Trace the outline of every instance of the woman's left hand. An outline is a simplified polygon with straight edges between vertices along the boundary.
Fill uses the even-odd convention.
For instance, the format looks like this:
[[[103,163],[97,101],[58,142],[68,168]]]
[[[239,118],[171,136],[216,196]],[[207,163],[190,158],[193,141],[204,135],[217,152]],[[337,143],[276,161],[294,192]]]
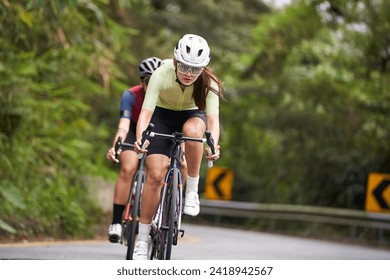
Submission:
[[[215,160],[219,159],[220,155],[220,147],[221,146],[217,145],[215,147],[215,153],[216,154],[212,155],[210,147],[205,147],[206,154],[206,158],[211,161],[215,161]]]

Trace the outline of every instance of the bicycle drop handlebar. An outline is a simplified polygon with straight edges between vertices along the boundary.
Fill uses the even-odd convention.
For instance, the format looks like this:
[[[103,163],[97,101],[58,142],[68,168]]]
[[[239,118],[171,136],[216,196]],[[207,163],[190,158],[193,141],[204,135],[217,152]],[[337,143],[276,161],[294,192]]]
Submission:
[[[206,137],[206,142],[209,147],[210,147],[212,154],[213,156],[215,153],[214,140],[210,131],[207,130],[205,133]],[[208,162],[208,166],[210,169],[213,165],[213,161],[209,160]]]
[[[118,137],[118,138],[115,144],[115,159],[118,159],[119,157],[119,150],[122,146],[122,137]]]
[[[118,159],[119,155],[118,150],[123,146],[130,147],[134,148],[134,144],[124,143],[122,141],[122,137],[118,137],[118,138],[115,144],[115,158]],[[145,131],[143,132],[141,140],[141,147],[143,147],[146,141],[150,136],[154,128],[154,124],[150,123]],[[143,156],[143,154],[139,154],[138,157],[140,160]]]
[[[153,132],[154,124],[150,123],[145,131],[143,132],[140,146],[143,147],[147,139],[151,137],[156,137],[176,140],[181,142],[186,141],[192,141],[196,142],[207,143],[207,144],[211,150],[213,156],[215,153],[214,140],[210,131],[205,131],[206,138],[196,138],[184,136],[180,133],[170,134],[165,134]],[[118,151],[122,146],[133,147],[135,145],[126,143],[122,143],[122,137],[118,137],[118,139],[115,145],[115,158],[118,159],[119,155]],[[208,166],[210,169],[213,165],[213,161],[209,160],[208,162]],[[138,157],[139,159],[142,158],[143,154],[139,154]]]
[[[214,140],[212,136],[210,131],[205,131],[206,138],[196,138],[184,136],[181,134],[183,133],[166,134],[159,133],[155,132],[151,132],[149,136],[150,137],[156,137],[170,139],[177,141],[183,142],[186,141],[191,141],[205,143],[210,147],[213,156],[215,153]],[[213,165],[213,161],[209,159],[208,163],[208,167],[211,168]]]
[[[154,128],[154,124],[150,123],[146,129],[142,134],[141,143],[140,142],[140,147],[144,148],[145,143],[146,141],[150,136]],[[141,153],[139,155],[138,153],[138,158],[140,159],[145,155]]]
[[[142,134],[141,143],[140,147],[144,148],[143,147],[146,141],[150,136],[154,128],[154,124],[150,123],[146,129]]]

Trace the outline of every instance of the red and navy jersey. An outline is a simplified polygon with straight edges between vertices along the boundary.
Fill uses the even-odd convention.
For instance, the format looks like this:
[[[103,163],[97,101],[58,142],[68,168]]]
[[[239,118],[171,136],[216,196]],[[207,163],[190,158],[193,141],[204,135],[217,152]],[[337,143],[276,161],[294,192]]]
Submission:
[[[142,106],[145,96],[145,92],[142,85],[137,85],[126,90],[122,95],[120,109],[120,118],[127,118],[135,122],[135,124],[138,120],[139,115],[142,108]]]

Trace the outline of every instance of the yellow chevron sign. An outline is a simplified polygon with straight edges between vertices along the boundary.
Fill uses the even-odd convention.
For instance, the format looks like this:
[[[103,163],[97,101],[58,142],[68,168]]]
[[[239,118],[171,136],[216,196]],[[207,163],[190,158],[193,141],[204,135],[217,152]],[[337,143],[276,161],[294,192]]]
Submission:
[[[206,181],[205,192],[205,196],[207,199],[222,200],[231,200],[232,196],[232,189],[234,173],[232,169],[230,168],[214,166],[214,167],[208,169]]]
[[[365,204],[366,211],[379,212],[383,212],[390,213],[390,174],[370,173],[368,179],[367,189],[366,196],[366,206]]]

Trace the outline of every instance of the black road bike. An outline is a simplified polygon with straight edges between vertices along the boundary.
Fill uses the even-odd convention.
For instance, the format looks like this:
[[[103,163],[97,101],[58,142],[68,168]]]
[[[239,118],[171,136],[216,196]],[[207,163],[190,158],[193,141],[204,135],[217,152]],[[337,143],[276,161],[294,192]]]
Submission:
[[[214,141],[210,132],[206,131],[206,138],[198,138],[186,137],[181,133],[177,132],[171,135],[151,132],[148,137],[156,137],[170,139],[173,141],[173,146],[171,151],[169,168],[165,176],[161,192],[159,206],[152,220],[151,234],[152,242],[152,248],[150,258],[151,259],[155,258],[161,260],[167,260],[171,259],[172,249],[172,245],[177,245],[178,237],[179,235],[184,236],[184,231],[181,227],[183,212],[183,179],[181,171],[181,160],[183,156],[183,152],[181,144],[186,141],[192,141],[204,143],[206,142],[213,154],[215,154],[214,145]],[[209,163],[209,168],[213,165]]]
[[[126,260],[132,260],[136,236],[138,233],[138,229],[141,205],[141,195],[145,180],[145,166],[146,154],[138,154],[139,161],[138,168],[133,178],[128,200],[125,208],[125,212],[123,216],[122,223],[122,229],[121,243],[127,246]],[[116,143],[115,148],[115,156],[117,159],[119,155],[118,152],[121,147],[129,147],[134,148],[134,144],[122,143],[122,139],[123,138],[119,137]],[[152,132],[154,125],[150,124],[143,134],[141,141],[141,146],[143,146],[146,140]]]

